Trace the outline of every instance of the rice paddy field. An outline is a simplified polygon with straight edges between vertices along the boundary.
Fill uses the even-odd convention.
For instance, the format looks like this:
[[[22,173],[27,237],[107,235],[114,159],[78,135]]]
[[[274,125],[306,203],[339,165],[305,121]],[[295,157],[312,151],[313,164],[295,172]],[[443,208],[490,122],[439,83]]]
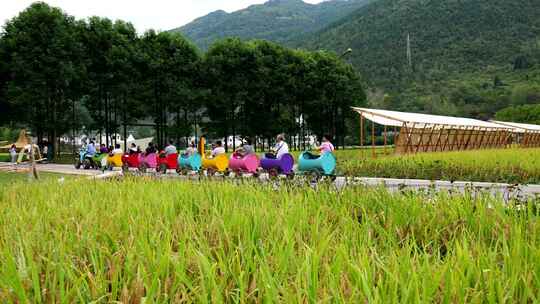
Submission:
[[[493,198],[413,193],[391,194],[382,189],[348,188],[340,192],[322,185],[317,189],[245,183],[215,182],[182,182],[169,180],[131,179],[108,181],[67,180],[62,183],[49,179],[29,186],[24,180],[0,185],[0,303],[36,303],[365,303],[535,303],[540,301],[540,233],[539,211],[533,203],[519,206],[504,206]]]
[[[366,155],[367,151],[345,150],[337,152],[338,160],[338,174],[369,177],[408,178],[434,180],[497,182],[516,184],[540,184],[540,149],[517,149],[510,149],[470,151],[435,153],[424,153],[413,155],[380,155],[375,158],[370,157],[371,154]]]

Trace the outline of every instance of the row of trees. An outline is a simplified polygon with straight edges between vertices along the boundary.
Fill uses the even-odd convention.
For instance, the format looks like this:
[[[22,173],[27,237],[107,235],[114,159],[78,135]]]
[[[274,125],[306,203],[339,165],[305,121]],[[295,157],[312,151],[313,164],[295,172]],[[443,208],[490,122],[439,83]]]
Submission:
[[[291,134],[306,134],[310,131],[318,135],[329,133],[343,143],[348,131],[348,122],[352,117],[350,106],[359,105],[366,100],[360,78],[350,65],[346,64],[333,53],[293,50],[265,41],[244,42],[237,39],[228,39],[217,42],[203,55],[189,42],[178,34],[150,31],[139,36],[131,24],[97,17],[86,20],[78,20],[44,3],[36,3],[6,24],[0,38],[0,108],[3,122],[10,121],[29,126],[39,138],[47,138],[54,143],[59,136],[83,128],[102,132],[107,135],[126,130],[127,125],[151,125],[156,127],[156,140],[162,144],[168,138],[178,138],[193,135],[197,126],[202,126],[206,132],[217,137],[232,135],[269,138],[280,132]]]

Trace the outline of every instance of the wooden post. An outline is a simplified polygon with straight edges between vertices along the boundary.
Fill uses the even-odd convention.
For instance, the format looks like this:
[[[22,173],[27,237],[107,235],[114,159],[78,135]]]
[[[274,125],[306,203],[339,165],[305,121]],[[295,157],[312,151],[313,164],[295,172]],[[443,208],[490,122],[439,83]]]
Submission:
[[[464,145],[464,150],[468,150],[470,141],[474,133],[476,127],[473,127],[469,132],[467,140]]]
[[[375,124],[372,120],[371,140],[372,142],[372,157],[374,158],[376,157],[375,148]]]
[[[434,124],[429,135],[429,139],[427,143],[424,147],[423,152],[430,152],[430,150],[432,143],[435,130],[438,125],[439,124]]]
[[[387,154],[387,127],[385,124],[384,129],[384,154]]]
[[[396,142],[397,136],[397,127],[394,126],[393,131],[394,131],[393,136],[393,143],[396,150],[397,147],[397,140]]]
[[[446,138],[443,145],[441,150],[442,152],[446,151],[447,146],[449,142],[450,137],[450,133],[452,129],[447,129],[448,132],[447,133]]]
[[[427,124],[424,124],[424,128],[422,128],[422,131],[420,133],[420,137],[418,143],[416,147],[416,149],[415,153],[418,153],[421,145],[423,144],[423,138],[425,131],[427,127]]]
[[[364,129],[364,118],[362,113],[360,113],[360,145],[361,149],[363,147]]]
[[[39,178],[38,172],[36,166],[34,149],[35,149],[33,142],[30,139],[30,149],[29,153],[31,164],[31,170],[30,174],[34,179],[38,180]],[[37,149],[37,146],[36,147]]]
[[[412,137],[412,134],[414,131],[416,123],[413,123],[412,127],[410,128],[406,126],[406,124],[405,123],[405,128],[407,132],[407,140],[405,144],[405,153],[406,155],[409,151],[409,148]]]
[[[437,142],[435,144],[435,152],[437,152],[437,151],[441,146],[441,141],[442,133],[444,129],[445,126],[443,125],[441,125],[441,129],[440,127],[437,137],[438,135]],[[442,149],[441,150],[442,152]]]

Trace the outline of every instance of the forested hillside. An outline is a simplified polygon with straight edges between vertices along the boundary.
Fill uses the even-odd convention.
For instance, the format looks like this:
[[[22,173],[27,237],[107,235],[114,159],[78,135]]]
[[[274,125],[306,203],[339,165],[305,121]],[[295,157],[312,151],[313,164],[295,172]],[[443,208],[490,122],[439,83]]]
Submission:
[[[340,52],[348,48],[355,50],[349,60],[364,76],[372,88],[379,88],[381,92],[371,100],[379,106],[421,111],[474,116],[485,118],[500,108],[513,104],[540,102],[534,87],[539,80],[540,48],[540,1],[520,0],[513,1],[501,0],[469,0],[453,1],[425,0],[377,0],[325,29],[296,42],[296,46],[314,49],[328,49]],[[411,66],[407,54],[407,35],[410,35]],[[524,91],[531,91],[532,96],[516,100],[514,95],[523,95]]]
[[[387,108],[443,114],[469,116],[484,119],[492,118],[496,112],[504,108],[540,102],[540,1],[522,0],[469,0],[451,1],[429,0],[368,0],[328,1],[314,6],[299,0],[272,0],[263,5],[254,5],[247,9],[232,13],[216,12],[201,18],[177,30],[184,32],[187,36],[204,49],[216,39],[231,36],[266,39],[299,48],[314,50],[327,49],[340,54],[349,48],[354,49],[347,59],[360,72],[371,89],[370,102],[372,107]],[[407,36],[410,37],[410,63],[407,54]]]
[[[317,31],[323,28],[360,8],[371,0],[336,0],[326,1],[316,5],[306,3],[301,0],[271,0],[264,4],[251,6],[243,10],[237,11],[229,14],[223,11],[217,11],[196,20],[189,24],[174,30],[181,32],[203,49],[207,49],[213,41],[230,36],[246,39],[264,39],[282,43],[288,43],[302,39],[305,34]]]

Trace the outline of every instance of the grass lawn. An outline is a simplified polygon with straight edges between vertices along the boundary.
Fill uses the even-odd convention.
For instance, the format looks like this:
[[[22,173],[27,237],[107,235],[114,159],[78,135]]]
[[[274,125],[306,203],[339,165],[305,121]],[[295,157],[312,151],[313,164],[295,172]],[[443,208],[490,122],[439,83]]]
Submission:
[[[520,210],[508,209],[492,199],[420,194],[394,195],[381,190],[350,188],[338,193],[329,189],[283,188],[278,191],[268,185],[140,180],[122,181],[94,182],[83,181],[45,182],[36,188],[20,183],[9,185],[0,198],[0,302],[127,303],[206,302],[267,303],[345,302],[349,303],[468,302],[498,302],[531,303],[540,301],[540,246],[538,209],[532,205]]]
[[[25,184],[30,183],[43,183],[49,181],[55,181],[62,177],[66,179],[74,179],[75,177],[68,175],[57,174],[55,173],[39,172],[40,180],[36,181],[29,177],[29,173],[22,173],[4,172],[0,171],[0,187],[7,187],[8,185],[20,182]]]

